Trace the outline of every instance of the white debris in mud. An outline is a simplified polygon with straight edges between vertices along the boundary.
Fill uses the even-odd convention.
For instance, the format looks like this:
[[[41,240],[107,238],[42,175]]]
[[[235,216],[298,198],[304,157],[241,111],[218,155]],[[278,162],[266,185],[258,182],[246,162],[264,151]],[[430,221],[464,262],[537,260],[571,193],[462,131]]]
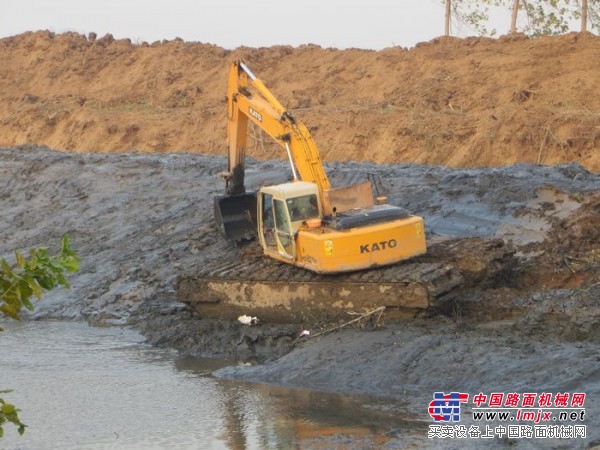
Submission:
[[[245,325],[254,325],[258,324],[259,320],[258,321],[257,317],[253,317],[246,315],[242,315],[238,317],[238,321],[241,323]]]

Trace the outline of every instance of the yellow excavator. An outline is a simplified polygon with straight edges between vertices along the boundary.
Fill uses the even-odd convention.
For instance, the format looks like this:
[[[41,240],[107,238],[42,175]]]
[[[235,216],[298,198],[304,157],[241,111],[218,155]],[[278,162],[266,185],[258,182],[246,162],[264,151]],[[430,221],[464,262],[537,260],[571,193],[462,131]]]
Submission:
[[[214,198],[215,222],[226,238],[237,241],[258,237],[263,255],[246,249],[230,259],[208,258],[179,278],[177,284],[177,298],[207,318],[236,318],[240,315],[257,316],[261,321],[294,323],[307,321],[336,320],[347,316],[347,312],[362,312],[385,306],[387,310],[407,311],[423,310],[447,301],[463,280],[461,273],[445,261],[412,258],[427,252],[423,219],[387,203],[385,197],[374,198],[371,182],[337,188],[331,188],[316,146],[307,128],[289,113],[242,61],[234,61],[229,70],[227,98],[228,170],[221,174],[226,180],[226,193]],[[256,192],[248,192],[244,186],[246,153],[249,121],[253,123],[274,139],[287,152],[293,180],[283,184],[262,187]]]
[[[251,237],[257,234],[265,255],[318,273],[337,273],[354,271],[393,264],[426,252],[426,245],[423,218],[408,214],[404,209],[384,203],[385,197],[374,198],[371,181],[335,189],[331,187],[314,140],[305,125],[289,113],[266,87],[242,61],[234,61],[229,70],[227,97],[228,169],[223,175],[227,181],[226,195],[215,198],[215,220],[227,239],[238,240]],[[293,178],[292,182],[260,188],[257,192],[246,192],[244,184],[245,162],[249,120],[275,140],[287,153]]]

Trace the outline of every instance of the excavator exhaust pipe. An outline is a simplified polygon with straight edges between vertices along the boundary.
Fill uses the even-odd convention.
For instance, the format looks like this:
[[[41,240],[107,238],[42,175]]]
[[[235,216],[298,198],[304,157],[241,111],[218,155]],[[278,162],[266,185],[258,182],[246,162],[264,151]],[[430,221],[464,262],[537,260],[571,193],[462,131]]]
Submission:
[[[256,192],[246,192],[248,193],[225,196],[216,196],[214,199],[214,213],[216,224],[226,239],[235,241],[250,240],[256,237],[257,233],[257,199]]]

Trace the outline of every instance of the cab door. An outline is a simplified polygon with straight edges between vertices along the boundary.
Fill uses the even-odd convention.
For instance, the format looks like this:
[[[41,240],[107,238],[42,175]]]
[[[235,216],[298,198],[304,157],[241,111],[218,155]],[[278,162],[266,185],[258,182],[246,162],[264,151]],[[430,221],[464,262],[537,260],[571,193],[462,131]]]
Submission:
[[[285,201],[273,197],[272,201],[275,226],[275,234],[277,250],[278,254],[285,258],[293,261],[296,257],[296,245],[293,231],[287,206]]]
[[[258,198],[258,218],[259,240],[264,250],[274,253],[278,253],[273,206],[273,195],[259,191]]]

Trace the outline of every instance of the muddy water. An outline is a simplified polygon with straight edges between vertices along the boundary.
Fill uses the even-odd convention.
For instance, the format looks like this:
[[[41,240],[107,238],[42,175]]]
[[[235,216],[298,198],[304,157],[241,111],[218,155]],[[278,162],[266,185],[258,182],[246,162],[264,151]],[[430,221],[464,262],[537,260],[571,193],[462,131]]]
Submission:
[[[4,439],[0,440],[0,448],[15,449],[178,448],[288,448],[303,447],[374,448],[384,444],[399,447],[401,435],[404,442],[427,435],[421,426],[405,422],[400,405],[377,403],[365,398],[332,395],[306,390],[292,390],[214,379],[209,373],[232,362],[180,357],[172,352],[154,349],[143,343],[143,337],[129,329],[91,327],[81,323],[55,322],[3,323],[6,332],[0,334],[0,387],[15,390],[3,397],[21,408],[21,418],[29,427],[24,436],[19,437],[14,427],[7,427]]]

